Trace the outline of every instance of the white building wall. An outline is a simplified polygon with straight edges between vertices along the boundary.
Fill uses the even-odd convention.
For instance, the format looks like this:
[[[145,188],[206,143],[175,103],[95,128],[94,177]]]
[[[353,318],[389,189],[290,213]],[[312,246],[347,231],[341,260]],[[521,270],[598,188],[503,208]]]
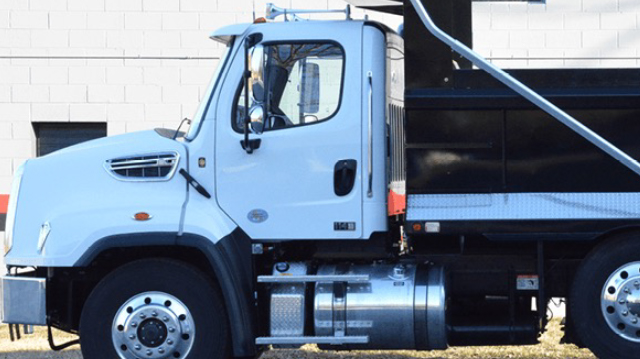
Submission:
[[[573,67],[589,68],[598,67],[637,67],[640,63],[640,5],[639,0],[546,0],[546,4],[518,2],[477,2],[473,4],[474,47],[487,57],[492,58],[494,63],[507,68],[540,68]]]
[[[32,122],[106,122],[108,135],[161,127],[176,128],[182,118],[192,116],[214,71],[222,51],[221,45],[207,38],[212,30],[226,25],[253,20],[254,2],[257,16],[263,16],[267,1],[239,0],[0,0],[0,195],[8,193],[14,169],[26,159],[35,156],[36,150]],[[279,6],[311,8],[345,8],[343,1],[320,1],[275,1]],[[372,14],[378,20],[389,20],[393,27],[400,23],[399,17]],[[363,11],[353,10],[354,16],[362,19]]]
[[[257,16],[263,16],[266,1],[273,1],[280,6],[294,8],[342,8],[346,4],[340,0],[266,0],[0,0],[0,195],[8,193],[14,169],[26,159],[36,155],[32,122],[107,122],[108,135],[159,127],[176,128],[182,118],[192,116],[218,61],[222,48],[207,37],[212,30],[225,25],[253,20],[254,2]],[[637,66],[640,46],[640,0],[548,0],[544,5],[515,2],[474,2],[474,48],[506,67],[616,66]],[[395,29],[400,22],[400,17],[369,12],[370,18],[383,21]],[[625,60],[566,60],[566,58],[617,57]],[[363,18],[364,11],[353,10],[354,18]],[[548,60],[530,60],[530,56]]]

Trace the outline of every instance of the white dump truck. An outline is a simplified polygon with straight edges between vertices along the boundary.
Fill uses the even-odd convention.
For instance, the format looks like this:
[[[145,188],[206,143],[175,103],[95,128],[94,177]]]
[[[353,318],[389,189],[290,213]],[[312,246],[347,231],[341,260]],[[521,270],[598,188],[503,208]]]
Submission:
[[[640,358],[640,165],[640,73],[635,69],[529,70],[502,71],[470,51],[471,1],[355,1],[354,5],[404,15],[404,30],[399,33],[373,21],[347,19],[326,21],[297,21],[309,11],[269,8],[266,21],[223,27],[211,35],[227,49],[187,132],[160,129],[94,140],[28,161],[16,173],[10,197],[3,253],[8,272],[1,280],[2,320],[9,324],[47,326],[78,334],[84,358],[206,358],[255,357],[271,346],[296,346],[309,343],[336,350],[367,349],[440,349],[461,345],[515,345],[536,343],[547,323],[547,303],[550,297],[566,297],[565,341],[585,346],[602,358]],[[271,21],[281,15],[290,21]]]

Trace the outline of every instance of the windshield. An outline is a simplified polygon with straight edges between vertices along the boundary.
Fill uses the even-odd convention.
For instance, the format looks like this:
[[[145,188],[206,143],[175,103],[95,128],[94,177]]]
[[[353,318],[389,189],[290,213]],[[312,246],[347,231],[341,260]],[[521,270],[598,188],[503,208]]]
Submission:
[[[186,140],[193,140],[196,136],[198,132],[206,110],[211,99],[212,92],[216,85],[220,76],[222,70],[225,66],[228,57],[233,43],[233,41],[229,41],[225,50],[221,57],[215,72],[205,93],[205,97],[202,98],[197,110],[193,118],[192,123],[186,136]]]

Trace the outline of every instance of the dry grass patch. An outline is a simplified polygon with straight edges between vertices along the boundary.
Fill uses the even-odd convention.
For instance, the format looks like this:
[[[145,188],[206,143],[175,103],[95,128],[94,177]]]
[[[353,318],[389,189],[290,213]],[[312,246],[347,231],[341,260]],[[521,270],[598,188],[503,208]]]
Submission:
[[[300,350],[288,350],[280,349],[267,352],[260,359],[292,359],[307,358],[340,359],[356,358],[361,359],[401,359],[424,358],[559,358],[596,358],[588,349],[578,349],[575,345],[564,345],[558,344],[563,335],[560,326],[560,319],[553,319],[548,327],[548,331],[541,337],[541,343],[537,345],[519,346],[464,347],[457,347],[442,351],[319,351],[314,345],[306,345]]]
[[[298,359],[302,358],[345,359],[351,358],[366,359],[400,359],[423,358],[579,358],[595,358],[588,349],[580,349],[573,345],[560,345],[559,341],[563,334],[558,319],[551,321],[548,331],[542,336],[540,345],[520,346],[467,347],[452,348],[444,351],[345,351],[341,352],[327,351],[319,351],[314,345],[308,345],[298,350],[289,350],[279,349],[266,352],[260,359]],[[38,359],[42,358],[71,359],[81,359],[82,356],[77,346],[68,349],[61,352],[54,352],[49,349],[47,339],[46,328],[38,327],[34,335],[24,337],[19,341],[13,342],[9,341],[9,334],[7,325],[0,325],[0,359]],[[54,337],[57,345],[58,344],[77,338],[73,335],[54,330]]]
[[[63,351],[59,352],[51,351],[48,344],[46,327],[36,327],[34,335],[22,335],[22,339],[12,342],[10,341],[8,325],[0,325],[0,359],[48,359],[52,358],[59,359],[83,359],[78,346],[74,346]],[[63,343],[77,338],[77,336],[53,329],[55,343],[59,345]]]

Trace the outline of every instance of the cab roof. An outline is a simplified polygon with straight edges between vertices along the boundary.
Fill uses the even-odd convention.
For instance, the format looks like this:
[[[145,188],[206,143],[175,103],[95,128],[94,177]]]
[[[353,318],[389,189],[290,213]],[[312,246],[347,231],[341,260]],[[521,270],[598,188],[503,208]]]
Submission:
[[[287,29],[287,31],[297,31],[292,29],[294,28],[299,29],[300,26],[309,29],[313,29],[313,31],[326,30],[328,26],[334,29],[355,26],[361,27],[366,23],[374,23],[370,21],[358,20],[307,20],[303,21],[271,21],[264,23],[244,23],[225,26],[214,31],[210,34],[210,38],[220,43],[227,44],[235,37],[240,37],[249,31],[253,28],[258,27],[267,26],[273,29]]]

